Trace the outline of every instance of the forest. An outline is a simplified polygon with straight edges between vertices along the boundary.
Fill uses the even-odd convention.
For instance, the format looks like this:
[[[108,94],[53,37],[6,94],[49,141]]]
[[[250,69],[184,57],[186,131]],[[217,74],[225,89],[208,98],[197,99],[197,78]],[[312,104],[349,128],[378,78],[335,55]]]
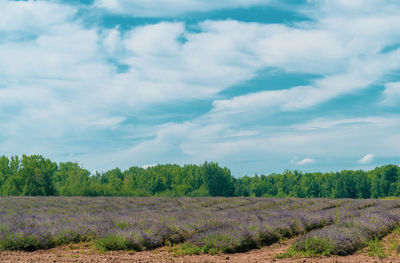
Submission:
[[[75,162],[63,162],[57,163],[40,155],[23,155],[22,157],[16,156],[9,157],[5,156],[0,157],[0,196],[165,196],[221,196],[282,197],[317,198],[379,198],[393,196],[400,196],[400,167],[396,165],[385,165],[368,171],[360,170],[344,170],[337,172],[322,173],[318,172],[308,173],[287,170],[282,173],[275,173],[268,175],[243,176],[239,178],[232,175],[230,170],[213,162],[206,162],[200,165],[189,164],[182,166],[174,164],[157,165],[149,168],[133,167],[123,171],[117,168],[101,173],[91,173]]]

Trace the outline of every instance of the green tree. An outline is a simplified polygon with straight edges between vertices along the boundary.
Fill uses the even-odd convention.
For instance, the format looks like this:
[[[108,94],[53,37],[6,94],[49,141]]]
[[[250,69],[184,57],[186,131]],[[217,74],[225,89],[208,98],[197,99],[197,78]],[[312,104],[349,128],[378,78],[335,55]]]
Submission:
[[[45,196],[48,195],[55,195],[55,190],[52,179],[53,175],[57,169],[57,164],[39,155],[30,155],[32,156],[23,155],[21,162],[21,168],[18,172],[18,178],[22,185],[22,195],[32,196],[39,195]]]
[[[229,168],[223,168],[219,167],[217,163],[209,162],[211,163],[205,162],[201,167],[201,172],[204,179],[205,185],[208,191],[211,196],[232,196],[234,192],[234,183]]]
[[[54,182],[58,195],[67,196],[86,196],[94,194],[90,188],[90,172],[80,167],[78,163],[70,162],[63,162],[65,163],[60,163],[59,168],[54,177]]]

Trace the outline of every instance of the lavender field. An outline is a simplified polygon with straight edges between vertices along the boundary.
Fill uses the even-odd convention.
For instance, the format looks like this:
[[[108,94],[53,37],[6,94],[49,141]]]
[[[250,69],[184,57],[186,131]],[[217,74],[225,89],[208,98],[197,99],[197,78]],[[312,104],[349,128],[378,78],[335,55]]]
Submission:
[[[202,198],[145,198],[111,197],[1,197],[0,201],[0,250],[25,250],[30,251],[49,248],[71,243],[90,242],[99,250],[147,250],[165,246],[176,246],[186,253],[209,253],[222,252],[231,253],[244,251],[276,243],[284,238],[299,237],[292,249],[298,251],[311,251],[316,253],[345,255],[353,253],[364,246],[366,241],[388,235],[400,222],[400,200],[315,199],[233,198],[206,197]]]

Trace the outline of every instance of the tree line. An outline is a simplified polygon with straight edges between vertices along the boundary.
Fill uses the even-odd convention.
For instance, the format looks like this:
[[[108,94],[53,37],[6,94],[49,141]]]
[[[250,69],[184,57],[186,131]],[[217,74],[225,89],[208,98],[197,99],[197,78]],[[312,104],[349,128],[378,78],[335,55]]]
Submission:
[[[105,172],[92,174],[75,162],[62,162],[58,164],[40,155],[23,155],[22,157],[16,156],[9,157],[4,156],[0,157],[0,196],[7,196],[245,196],[268,197],[295,197],[308,198],[312,197],[327,198],[377,198],[391,196],[400,196],[400,167],[396,165],[385,165],[369,171],[359,170],[345,170],[337,172],[321,173],[306,173],[287,170],[280,174],[246,176],[235,178],[229,169],[212,162],[206,162],[200,165],[191,164],[182,166],[173,164],[157,165],[149,168],[133,167],[123,171],[117,168]]]

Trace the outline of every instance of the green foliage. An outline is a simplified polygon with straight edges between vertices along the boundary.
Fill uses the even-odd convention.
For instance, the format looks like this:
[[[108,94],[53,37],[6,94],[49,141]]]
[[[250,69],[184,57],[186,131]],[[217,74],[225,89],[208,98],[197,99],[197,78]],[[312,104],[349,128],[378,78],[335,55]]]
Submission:
[[[327,239],[315,237],[310,237],[305,240],[305,241],[293,246],[293,250],[297,252],[303,253],[303,254],[308,256],[321,255],[326,255],[335,254],[334,249],[335,251],[335,247]]]
[[[65,196],[166,196],[170,197],[181,196],[243,196],[266,197],[335,198],[380,198],[390,196],[396,197],[400,196],[400,168],[395,165],[386,165],[370,171],[359,170],[355,171],[346,170],[334,173],[305,173],[287,170],[280,174],[245,176],[236,179],[231,173],[229,169],[212,162],[206,162],[201,165],[187,165],[183,166],[167,164],[146,168],[132,167],[124,171],[117,168],[101,173],[92,174],[77,163],[71,162],[62,162],[57,164],[39,155],[23,155],[21,159],[17,156],[10,157],[0,156],[0,195],[5,196],[15,195],[42,196],[58,195]]]
[[[131,227],[132,226],[128,223],[124,221],[119,221],[121,222],[115,222],[114,224],[117,229],[126,229]]]
[[[58,194],[64,196],[85,196],[90,195],[90,177],[89,179],[90,174],[88,171],[81,168],[79,166],[77,163],[68,162],[66,163],[61,163],[58,170],[53,177],[53,181],[56,187]]]
[[[380,258],[384,258],[388,256],[386,253],[385,249],[378,238],[375,238],[375,239],[367,241],[367,246],[368,254],[371,256],[376,256]]]
[[[369,239],[366,243],[366,247],[369,255],[371,256],[375,256],[381,258],[386,258],[398,249],[399,245],[400,226],[397,226],[392,232],[392,236],[388,237],[387,241],[388,245],[387,249],[385,248],[384,243],[385,241],[380,240],[377,238],[370,240]]]
[[[208,191],[211,196],[233,196],[234,190],[234,186],[233,177],[232,177],[229,169],[219,167],[217,163],[212,163],[205,162],[200,168],[201,173],[206,187]]]
[[[174,246],[171,249],[172,254],[175,256],[194,255],[198,255],[202,253],[203,253],[201,248],[197,246],[188,243],[185,243]]]
[[[98,238],[94,240],[94,246],[101,251],[120,250],[133,250],[140,251],[144,249],[140,242],[135,242],[135,239],[129,238],[121,235],[115,234],[110,234],[100,238]]]
[[[18,250],[33,251],[39,249],[43,249],[50,248],[54,246],[54,243],[52,239],[48,239],[46,243],[41,243],[37,236],[28,234],[18,233],[10,233],[0,241],[0,249],[1,251],[8,250]]]
[[[201,197],[210,196],[210,195],[207,189],[206,189],[205,185],[201,185],[199,188],[193,191],[188,193],[187,196],[196,197]]]
[[[400,226],[397,226],[394,231],[391,232],[395,235],[391,237],[389,241],[390,243],[388,244],[390,244],[388,248],[388,252],[386,253],[390,254],[394,251],[398,253],[400,253]]]

